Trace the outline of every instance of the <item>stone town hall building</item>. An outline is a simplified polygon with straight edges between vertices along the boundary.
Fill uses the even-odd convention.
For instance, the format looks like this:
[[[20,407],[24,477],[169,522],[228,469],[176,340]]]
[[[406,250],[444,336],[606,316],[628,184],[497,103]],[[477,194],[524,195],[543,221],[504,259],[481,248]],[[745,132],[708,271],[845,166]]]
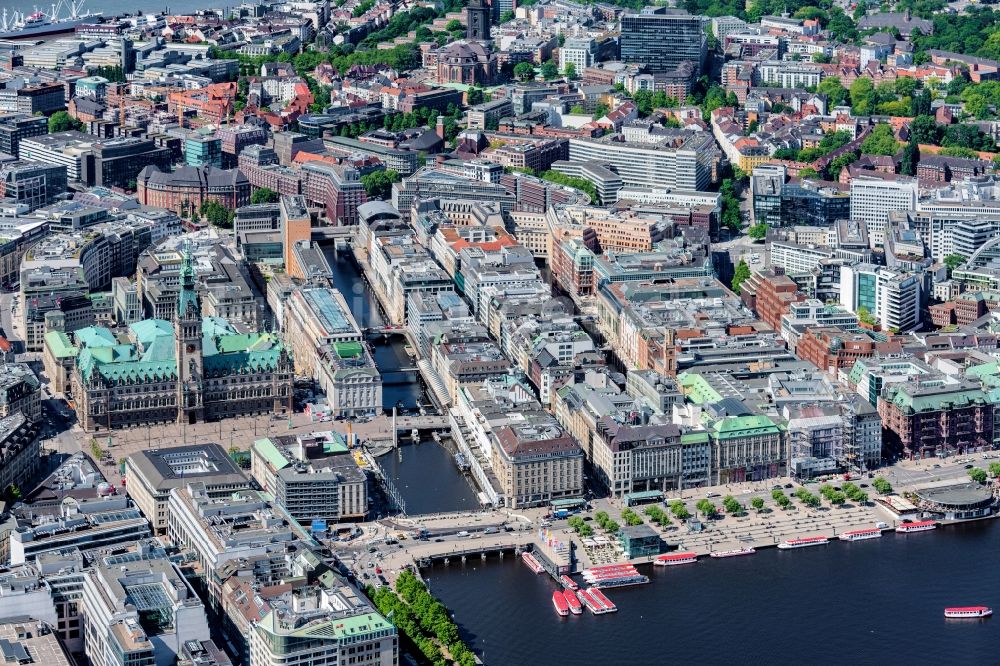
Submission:
[[[240,333],[225,319],[202,316],[189,255],[185,255],[185,263],[181,270],[181,291],[174,320],[148,319],[132,324],[124,336],[102,327],[89,327],[75,332],[78,355],[72,374],[72,388],[79,422],[85,431],[173,422],[190,424],[246,415],[290,412],[294,366],[287,350],[275,335],[266,332]]]

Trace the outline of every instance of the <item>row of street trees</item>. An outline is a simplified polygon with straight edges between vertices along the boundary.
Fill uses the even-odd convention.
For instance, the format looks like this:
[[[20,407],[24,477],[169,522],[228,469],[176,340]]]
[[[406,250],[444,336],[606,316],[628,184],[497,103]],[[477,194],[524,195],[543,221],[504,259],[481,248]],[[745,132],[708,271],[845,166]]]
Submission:
[[[442,604],[430,594],[425,585],[409,570],[401,572],[396,582],[396,593],[386,586],[375,590],[369,587],[366,591],[380,612],[390,618],[406,640],[411,641],[429,663],[442,666],[452,663],[461,666],[473,666],[477,663],[474,654],[460,638],[457,627]],[[444,656],[440,646],[445,646],[452,657],[450,662]]]

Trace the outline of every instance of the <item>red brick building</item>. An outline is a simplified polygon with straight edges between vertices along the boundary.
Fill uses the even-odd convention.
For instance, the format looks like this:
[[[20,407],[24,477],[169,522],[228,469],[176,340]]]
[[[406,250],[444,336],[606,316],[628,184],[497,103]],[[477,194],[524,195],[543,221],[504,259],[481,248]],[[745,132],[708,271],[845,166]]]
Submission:
[[[358,170],[348,166],[330,164],[322,161],[313,161],[306,164],[301,168],[302,182],[302,193],[310,202],[324,206],[331,225],[354,225],[358,223],[358,207],[367,201],[367,195]]]
[[[966,380],[952,381],[914,381],[891,386],[877,403],[877,410],[883,422],[885,445],[909,456],[931,456],[939,451],[952,453],[969,451],[977,447],[992,447],[993,427],[993,406],[977,383]]]
[[[201,167],[183,166],[172,172],[164,172],[155,166],[145,166],[137,176],[137,198],[142,205],[162,208],[171,210],[182,216],[195,214],[205,201],[214,200],[231,210],[249,204],[252,186],[239,169],[224,170],[209,166]]]
[[[766,323],[774,330],[780,330],[781,324],[781,317],[789,311],[790,304],[806,300],[806,295],[798,291],[798,287],[793,280],[781,272],[770,269],[764,269],[752,275],[741,287],[741,298],[746,306],[755,311],[759,318]]]
[[[874,356],[876,349],[876,344],[872,338],[862,334],[850,333],[836,326],[810,328],[801,336],[796,348],[796,356],[815,365],[820,369],[831,374],[842,368],[852,367],[857,359]]]

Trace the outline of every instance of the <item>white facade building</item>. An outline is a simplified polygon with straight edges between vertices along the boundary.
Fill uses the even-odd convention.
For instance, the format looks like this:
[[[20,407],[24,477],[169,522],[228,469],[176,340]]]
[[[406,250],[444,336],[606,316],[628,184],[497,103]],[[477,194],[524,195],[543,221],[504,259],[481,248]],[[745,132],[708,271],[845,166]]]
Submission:
[[[912,210],[916,208],[918,196],[918,183],[916,179],[901,177],[895,180],[886,180],[875,178],[857,177],[852,179],[850,191],[851,198],[850,219],[866,223],[869,241],[873,248],[884,246],[888,216],[891,211]]]

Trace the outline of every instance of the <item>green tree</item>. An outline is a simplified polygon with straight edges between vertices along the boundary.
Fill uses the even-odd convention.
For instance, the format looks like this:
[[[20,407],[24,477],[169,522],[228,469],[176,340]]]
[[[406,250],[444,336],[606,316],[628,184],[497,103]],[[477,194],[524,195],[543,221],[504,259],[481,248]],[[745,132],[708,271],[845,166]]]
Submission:
[[[949,146],[941,148],[938,154],[942,156],[951,157],[971,159],[978,159],[979,156],[977,151],[967,147],[961,146]]]
[[[697,510],[704,516],[707,518],[714,518],[718,512],[717,508],[708,498],[699,500],[696,506]]]
[[[915,176],[917,165],[919,161],[919,148],[917,142],[911,138],[907,145],[903,150],[900,167],[900,173],[904,175]]]
[[[11,483],[13,484],[8,485],[4,491],[4,497],[7,502],[16,502],[20,500],[22,496],[21,490],[17,484]]]
[[[564,70],[564,74],[567,79],[573,79],[577,77],[576,65],[572,62],[567,62]]]
[[[731,179],[724,179],[722,183],[719,191],[722,196],[722,216],[721,221],[722,225],[733,231],[739,231],[741,224],[740,201],[736,194],[735,182]]]
[[[933,99],[930,90],[924,89],[917,92],[913,97],[911,103],[911,115],[915,117],[932,114],[932,103]],[[903,81],[908,79],[899,79]]]
[[[838,77],[832,76],[821,80],[816,89],[817,93],[823,94],[827,96],[828,106],[833,107],[843,104],[848,98],[848,91],[844,87]]]
[[[83,129],[83,123],[72,117],[65,111],[57,111],[50,116],[48,120],[48,129],[49,133],[54,133],[72,130],[79,131]]]
[[[686,520],[690,518],[690,513],[683,501],[679,500],[675,500],[670,503],[671,513],[679,520]]]
[[[869,326],[876,326],[877,321],[868,308],[864,306],[859,306],[856,313],[860,322]]]
[[[539,175],[542,179],[559,184],[578,189],[584,192],[594,201],[598,201],[598,197],[596,189],[591,181],[578,177],[570,176],[554,170],[548,170]]]
[[[946,265],[948,272],[949,277],[953,271],[964,263],[968,259],[964,255],[958,254],[950,254],[944,257],[943,262]]]
[[[485,94],[482,88],[477,86],[474,86],[469,88],[466,94],[466,101],[468,105],[473,106],[483,103],[485,100]]]
[[[883,123],[876,126],[861,144],[861,153],[871,155],[886,155],[891,156],[896,154],[899,150],[899,144],[891,126]]]
[[[1000,463],[993,462],[988,465],[988,475],[994,478],[1000,477]]]
[[[914,118],[910,125],[911,138],[919,144],[939,145],[943,134],[941,126],[937,123],[934,117],[930,115],[919,115]]]
[[[836,179],[839,175],[843,168],[858,160],[858,156],[854,151],[849,151],[838,156],[831,161],[827,168],[831,178]]]
[[[818,178],[820,174],[819,174],[815,168],[809,167],[804,168],[800,169],[798,175],[800,179],[811,178]]]
[[[361,181],[365,188],[367,196],[371,199],[379,199],[386,200],[391,194],[392,184],[400,181],[401,177],[399,173],[394,170],[389,169],[374,171],[361,177]]]
[[[499,18],[498,21],[499,24],[503,24],[511,21],[515,19],[515,12],[508,10],[502,13]]]
[[[513,73],[516,78],[522,81],[527,81],[533,79],[535,76],[535,67],[529,62],[521,62],[514,66]]]
[[[251,204],[269,204],[278,203],[281,194],[269,188],[264,187],[255,190],[251,196]]]
[[[593,114],[595,119],[600,119],[607,115],[610,110],[607,104],[602,102],[595,105],[594,114]]]
[[[216,200],[206,200],[202,204],[199,210],[200,215],[207,221],[214,226],[222,228],[232,228],[233,224],[234,212],[230,210]]]
[[[741,259],[735,270],[731,283],[731,287],[734,293],[738,295],[741,293],[741,284],[751,277],[751,272],[745,260]]]
[[[635,526],[643,524],[641,517],[629,508],[625,508],[622,512],[621,516],[626,525],[631,526]]]
[[[874,112],[877,98],[872,80],[866,77],[859,77],[850,85],[850,99],[853,112],[856,115],[868,115]]]
[[[572,115],[586,115],[586,110],[582,105],[576,104],[570,108],[569,113]]]
[[[892,486],[884,477],[878,477],[872,481],[872,485],[875,489],[879,493],[884,495],[892,493]]]
[[[731,515],[739,515],[743,513],[744,508],[740,502],[730,495],[727,495],[723,500],[722,504],[725,511]]]
[[[987,472],[983,469],[978,467],[974,467],[971,469],[967,470],[969,476],[971,480],[981,484],[987,482]]]
[[[762,240],[766,237],[768,226],[766,223],[759,223],[750,227],[747,231],[747,235],[754,240]]]
[[[465,32],[465,27],[461,21],[457,19],[452,19],[446,23],[445,27],[445,31],[450,32]]]
[[[855,23],[849,15],[848,17],[840,7],[832,7],[829,11],[829,19],[826,27],[834,41],[841,42],[850,42],[858,38],[858,32]]]
[[[750,502],[751,506],[759,513],[763,510],[764,506],[764,502],[763,498],[759,497],[753,497]]]
[[[559,73],[558,65],[551,59],[550,59],[542,63],[540,70],[542,77],[546,80],[551,80],[559,77]]]

